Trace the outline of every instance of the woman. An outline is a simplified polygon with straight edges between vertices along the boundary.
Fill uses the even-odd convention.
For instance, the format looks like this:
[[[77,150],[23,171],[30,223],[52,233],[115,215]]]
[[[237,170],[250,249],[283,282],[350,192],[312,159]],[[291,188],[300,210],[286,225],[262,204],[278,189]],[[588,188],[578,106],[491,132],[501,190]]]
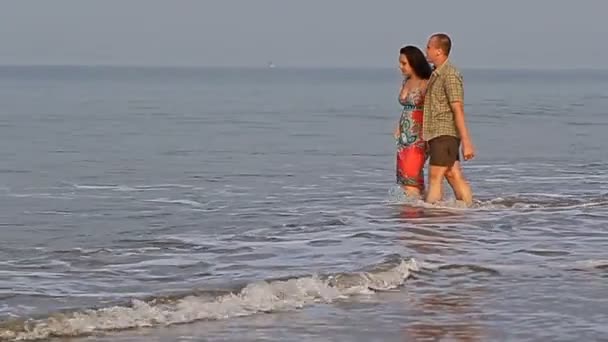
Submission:
[[[423,108],[427,82],[431,75],[432,70],[421,50],[413,46],[405,46],[400,51],[399,62],[401,71],[404,77],[399,97],[399,102],[403,107],[400,119],[394,134],[397,141],[396,170],[397,182],[408,196],[421,197],[424,191],[424,173],[423,169],[426,158],[426,144],[421,138],[423,119]]]

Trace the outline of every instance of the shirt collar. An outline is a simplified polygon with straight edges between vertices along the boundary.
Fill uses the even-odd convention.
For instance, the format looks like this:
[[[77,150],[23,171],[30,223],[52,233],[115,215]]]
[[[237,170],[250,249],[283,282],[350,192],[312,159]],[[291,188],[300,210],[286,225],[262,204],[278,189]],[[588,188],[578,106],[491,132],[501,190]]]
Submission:
[[[439,67],[435,66],[434,67],[433,73],[437,75],[440,75],[442,71],[443,70],[444,70],[446,66],[450,64],[450,63],[449,59],[446,59],[443,64],[442,63]]]

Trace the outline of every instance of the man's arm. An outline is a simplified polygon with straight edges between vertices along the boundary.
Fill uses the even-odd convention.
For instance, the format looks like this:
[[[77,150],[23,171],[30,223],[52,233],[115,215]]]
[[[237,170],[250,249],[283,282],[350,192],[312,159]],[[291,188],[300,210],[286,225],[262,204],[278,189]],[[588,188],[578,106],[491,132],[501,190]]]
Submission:
[[[475,153],[471,138],[466,124],[464,108],[464,94],[462,77],[458,74],[448,74],[444,84],[447,97],[454,116],[454,120],[456,128],[458,131],[462,141],[463,153],[465,160],[473,159]]]
[[[463,142],[472,142],[466,125],[465,119],[465,115],[463,107],[463,102],[459,101],[450,102],[451,109],[454,115],[455,125]]]

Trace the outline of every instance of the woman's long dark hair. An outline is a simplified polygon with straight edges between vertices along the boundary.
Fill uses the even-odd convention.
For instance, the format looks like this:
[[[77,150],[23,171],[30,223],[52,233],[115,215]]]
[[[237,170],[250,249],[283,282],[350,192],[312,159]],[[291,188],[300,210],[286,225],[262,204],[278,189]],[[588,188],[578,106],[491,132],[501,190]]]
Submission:
[[[429,79],[431,75],[432,71],[431,67],[421,50],[414,46],[409,45],[400,49],[400,54],[405,55],[412,69],[417,76],[422,79]]]

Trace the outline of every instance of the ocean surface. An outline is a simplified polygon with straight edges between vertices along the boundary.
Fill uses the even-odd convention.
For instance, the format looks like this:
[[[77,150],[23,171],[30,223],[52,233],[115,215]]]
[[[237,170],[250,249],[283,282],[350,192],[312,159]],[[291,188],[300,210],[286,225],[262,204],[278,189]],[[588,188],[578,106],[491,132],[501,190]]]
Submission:
[[[608,112],[608,71],[462,70],[465,81],[465,110],[478,157],[462,165],[476,197],[473,208],[459,207],[446,183],[444,203],[432,206],[404,198],[395,185],[395,143],[391,134],[401,111],[397,99],[400,77],[398,69],[223,69],[44,66],[2,66],[0,72],[0,340],[99,341],[589,341],[608,340]]]

